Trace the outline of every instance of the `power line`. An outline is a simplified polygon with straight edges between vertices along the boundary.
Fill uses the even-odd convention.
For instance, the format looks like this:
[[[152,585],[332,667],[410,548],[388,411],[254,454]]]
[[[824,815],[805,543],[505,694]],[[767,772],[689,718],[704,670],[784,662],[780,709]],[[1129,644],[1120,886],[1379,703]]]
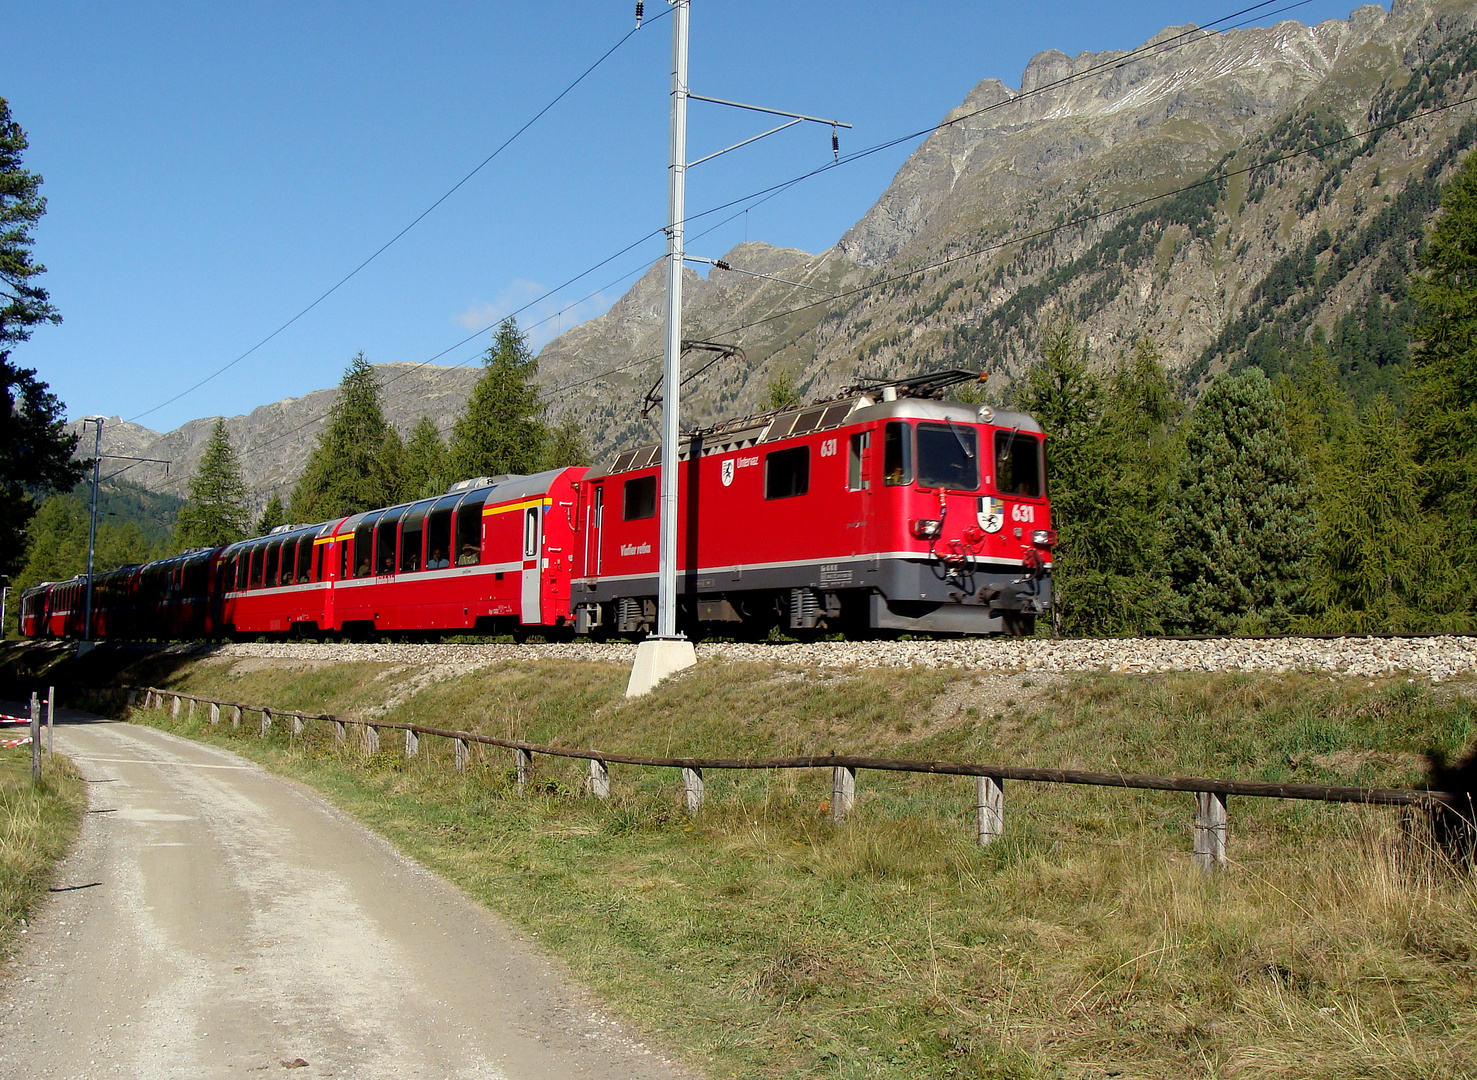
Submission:
[[[715,336],[733,335],[818,307],[864,294],[876,289],[965,260],[1083,226],[1112,215],[1132,211],[1154,203],[1297,158],[1316,155],[1320,151],[1378,133],[1477,101],[1476,94],[1384,124],[1376,125],[1326,142],[1257,161],[1241,169],[1217,173],[1190,184],[1110,208],[1082,215],[1062,223],[996,242],[923,265],[840,292],[829,298],[810,302],[746,323],[715,331]],[[635,369],[662,359],[656,354],[609,368],[595,375],[572,382],[541,395],[546,399],[613,374]]]
[[[694,239],[707,235],[756,206],[813,177],[908,141],[957,125],[986,113],[1015,104],[1107,71],[1120,69],[1147,56],[1167,52],[1205,38],[1208,29],[1230,23],[1229,29],[1255,20],[1246,17],[1271,6],[1279,0],[1262,1],[1206,23],[1194,26],[1162,41],[1152,42],[1105,61],[970,112],[854,152],[801,175],[689,216],[685,221],[694,222],[740,204],[748,204],[732,215],[695,235]],[[976,252],[955,256],[938,264],[919,268],[817,301],[721,333],[736,333],[817,306],[832,302],[959,260],[1089,222],[1093,217],[1086,217],[1019,238],[999,242]],[[613,254],[511,311],[507,317],[513,317],[533,307],[665,231],[659,228],[652,230]],[[653,362],[658,356],[614,366],[539,396],[546,400],[569,390]],[[381,387],[386,387],[471,342],[493,327],[489,326],[475,332],[389,379]],[[241,452],[242,457],[257,453],[325,419],[326,412]],[[1096,216],[1102,216],[1168,197],[1212,181],[1203,182],[1147,199],[1129,206],[1102,211]],[[1264,15],[1281,14],[1308,4],[1312,0],[1295,0]],[[593,69],[631,36],[632,30],[588,70]],[[619,276],[618,282],[638,271],[633,270]],[[464,366],[476,358],[471,357],[454,366]]]
[[[127,422],[134,422],[185,397],[243,361],[298,321],[339,289],[404,236],[475,176],[581,83],[607,59],[639,31],[639,26],[630,30],[478,164],[404,227],[319,296],[240,355],[171,398],[130,418]],[[666,15],[665,10],[647,23],[653,23]]]

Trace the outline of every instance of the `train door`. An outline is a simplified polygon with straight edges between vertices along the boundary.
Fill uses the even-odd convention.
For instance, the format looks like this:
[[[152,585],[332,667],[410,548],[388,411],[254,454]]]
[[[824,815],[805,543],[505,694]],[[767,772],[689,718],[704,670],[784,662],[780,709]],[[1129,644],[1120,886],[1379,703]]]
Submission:
[[[598,577],[600,570],[600,546],[603,511],[603,484],[597,482],[593,487],[593,495],[586,508],[586,534],[584,540],[584,557],[583,574],[587,577]]]
[[[848,495],[846,520],[849,554],[856,555],[869,551],[873,538],[868,535],[868,523],[871,519],[872,469],[872,430],[865,430],[851,433],[847,442],[847,489]]]
[[[534,505],[526,508],[524,514],[521,604],[521,621],[525,624],[542,623],[541,602],[542,572],[542,506]]]

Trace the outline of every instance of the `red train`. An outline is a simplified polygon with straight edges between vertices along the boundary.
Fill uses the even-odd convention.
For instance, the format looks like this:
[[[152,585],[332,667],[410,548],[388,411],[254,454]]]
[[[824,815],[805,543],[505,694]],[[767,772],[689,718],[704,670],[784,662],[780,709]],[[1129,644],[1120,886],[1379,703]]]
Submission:
[[[1040,426],[1023,414],[943,401],[942,391],[974,375],[944,372],[893,383],[856,387],[839,399],[736,420],[687,437],[679,450],[679,624],[689,633],[767,634],[770,629],[1028,634],[1051,603],[1052,531]],[[95,576],[91,636],[148,639],[470,632],[640,634],[655,627],[660,447],[646,446],[618,454],[607,468],[564,468],[537,474],[462,481],[442,496],[313,525],[285,526],[266,536]],[[28,637],[83,637],[85,578],[28,589],[21,598],[21,631]]]

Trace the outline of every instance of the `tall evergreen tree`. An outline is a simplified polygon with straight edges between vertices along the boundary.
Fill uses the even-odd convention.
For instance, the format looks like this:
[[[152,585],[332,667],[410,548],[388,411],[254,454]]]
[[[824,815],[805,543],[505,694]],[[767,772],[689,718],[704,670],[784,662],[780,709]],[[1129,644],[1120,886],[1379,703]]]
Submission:
[[[765,409],[778,410],[800,405],[803,401],[800,392],[796,385],[793,373],[789,369],[779,368],[772,372],[766,384],[765,393]]]
[[[533,380],[537,374],[537,361],[513,318],[501,322],[495,339],[484,355],[484,370],[452,432],[448,454],[450,475],[455,479],[507,473],[524,474],[535,472],[542,461],[546,430],[542,419],[544,408]]]
[[[1186,424],[1183,453],[1170,495],[1166,522],[1169,536],[1168,564],[1178,600],[1180,625],[1192,632],[1220,633],[1274,631],[1286,628],[1303,602],[1307,581],[1307,554],[1312,540],[1314,488],[1308,461],[1290,442],[1281,405],[1261,369],[1250,368],[1238,374],[1218,376],[1204,393]]]
[[[1152,341],[1140,338],[1104,380],[1090,370],[1086,348],[1069,326],[1060,323],[1045,332],[1042,360],[1028,372],[1019,402],[1041,422],[1048,436],[1049,488],[1059,537],[1053,575],[1056,597],[1054,616],[1061,631],[1079,636],[1161,631],[1169,596],[1162,565],[1164,501],[1172,455],[1171,429],[1177,411],[1167,378]]]
[[[65,431],[62,405],[33,370],[14,365],[9,355],[13,346],[28,339],[35,325],[61,321],[45,290],[34,281],[46,268],[32,260],[33,229],[45,212],[46,201],[39,193],[42,177],[23,168],[22,153],[28,147],[25,133],[12,118],[8,103],[0,97],[0,575],[14,574],[25,556],[25,531],[37,509],[36,493],[70,490],[90,463],[72,460],[78,437]]]
[[[413,429],[405,446],[399,478],[400,500],[410,500],[424,498],[441,493],[447,486],[447,451],[438,429],[429,416],[422,416]]]
[[[385,474],[380,459],[388,427],[383,415],[381,389],[362,351],[351,360],[342,380],[326,426],[321,433],[290,499],[292,520],[308,522],[320,521],[388,505],[395,501],[394,479]]]
[[[273,529],[288,523],[288,515],[280,495],[274,490],[253,529],[253,535],[262,536],[269,534]]]
[[[242,477],[238,458],[229,438],[223,419],[217,419],[205,451],[190,484],[188,501],[181,509],[175,532],[175,547],[180,550],[198,547],[217,547],[245,538],[250,527],[247,490]]]
[[[1418,459],[1429,475],[1428,503],[1444,513],[1450,533],[1447,541],[1454,548],[1469,583],[1469,591],[1477,591],[1477,154],[1471,154],[1443,193],[1442,208],[1422,258],[1424,272],[1411,289],[1419,311],[1415,332],[1417,346],[1408,414],[1416,442]]]
[[[1452,608],[1460,610],[1466,599],[1455,585],[1439,522],[1421,506],[1422,484],[1408,438],[1387,399],[1378,398],[1338,441],[1322,485],[1312,559],[1310,596],[1318,612],[1308,624],[1323,631],[1418,630],[1451,624]]]
[[[549,469],[590,464],[591,453],[581,425],[573,415],[569,414],[552,431],[547,439],[542,468]]]

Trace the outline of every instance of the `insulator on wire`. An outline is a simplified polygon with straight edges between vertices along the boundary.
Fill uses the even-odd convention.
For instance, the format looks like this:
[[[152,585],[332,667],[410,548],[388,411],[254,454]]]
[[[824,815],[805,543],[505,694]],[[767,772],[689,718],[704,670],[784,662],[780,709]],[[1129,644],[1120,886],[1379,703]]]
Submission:
[[[642,22],[644,5],[642,0],[637,0],[635,11],[636,28],[639,29]]]
[[[839,136],[835,128],[833,128],[831,141],[833,152],[833,157],[839,164]]]

